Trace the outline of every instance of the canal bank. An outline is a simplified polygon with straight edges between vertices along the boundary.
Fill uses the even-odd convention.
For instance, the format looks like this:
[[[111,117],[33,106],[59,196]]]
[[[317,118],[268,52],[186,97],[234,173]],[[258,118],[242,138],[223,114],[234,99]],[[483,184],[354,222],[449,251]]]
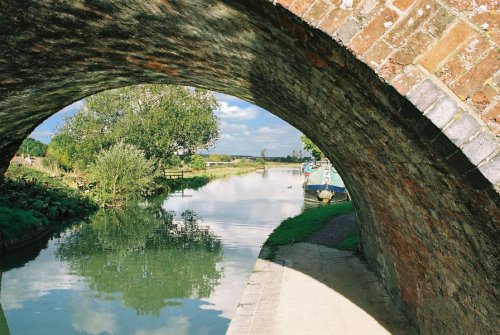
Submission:
[[[364,262],[354,255],[352,251],[342,251],[320,244],[325,244],[319,236],[338,233],[344,236],[350,235],[345,226],[351,226],[355,219],[354,214],[335,217],[319,231],[311,234],[304,242],[279,246],[270,252],[269,247],[264,247],[254,267],[235,314],[229,327],[227,334],[362,334],[416,334],[415,330],[393,302]]]

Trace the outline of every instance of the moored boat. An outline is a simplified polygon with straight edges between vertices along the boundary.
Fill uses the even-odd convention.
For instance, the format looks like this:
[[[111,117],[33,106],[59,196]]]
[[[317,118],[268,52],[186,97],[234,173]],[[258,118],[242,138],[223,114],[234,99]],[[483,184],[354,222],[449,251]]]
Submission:
[[[344,184],[338,172],[328,163],[320,166],[316,169],[311,171],[310,175],[306,179],[303,185],[305,196],[305,201],[320,201],[327,203],[331,201],[335,202],[346,201],[348,200],[348,194]]]

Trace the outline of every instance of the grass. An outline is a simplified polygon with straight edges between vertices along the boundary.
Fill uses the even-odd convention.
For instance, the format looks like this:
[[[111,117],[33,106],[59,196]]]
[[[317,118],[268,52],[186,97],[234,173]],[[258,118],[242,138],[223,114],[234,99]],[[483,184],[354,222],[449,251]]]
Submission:
[[[359,236],[358,232],[351,232],[344,240],[340,242],[336,245],[335,246],[336,249],[347,251],[354,251],[358,249],[359,245]]]
[[[332,217],[344,214],[352,213],[353,209],[352,202],[345,202],[330,205],[326,205],[310,209],[292,218],[285,219],[271,234],[264,244],[265,247],[269,247],[269,253],[266,257],[268,260],[274,258],[274,254],[278,246],[305,241],[308,236],[324,227]],[[346,241],[342,241],[340,244]]]
[[[265,243],[268,246],[278,246],[303,241],[311,234],[323,228],[332,217],[339,215],[351,213],[353,209],[351,201],[329,205],[321,206],[307,210],[297,216],[284,220],[271,234]]]
[[[47,219],[42,217],[37,217],[35,212],[16,208],[11,208],[4,206],[0,206],[0,233],[2,236],[0,240],[10,241],[22,236],[24,232],[33,230],[47,223]]]

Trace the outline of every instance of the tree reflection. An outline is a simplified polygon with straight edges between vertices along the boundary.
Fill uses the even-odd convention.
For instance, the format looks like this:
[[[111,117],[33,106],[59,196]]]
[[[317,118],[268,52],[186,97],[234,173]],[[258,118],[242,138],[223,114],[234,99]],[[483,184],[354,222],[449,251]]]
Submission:
[[[85,277],[96,297],[103,299],[114,299],[119,292],[123,306],[134,308],[139,315],[149,314],[158,315],[164,306],[179,303],[168,299],[209,297],[222,274],[222,270],[218,269],[216,264],[222,260],[222,249],[220,240],[205,227],[198,225],[199,220],[194,212],[186,211],[178,218],[164,211],[158,206],[135,206],[119,211],[100,210],[91,219],[91,223],[82,225],[74,229],[67,237],[62,239],[55,254],[61,259],[68,262],[73,273]]]

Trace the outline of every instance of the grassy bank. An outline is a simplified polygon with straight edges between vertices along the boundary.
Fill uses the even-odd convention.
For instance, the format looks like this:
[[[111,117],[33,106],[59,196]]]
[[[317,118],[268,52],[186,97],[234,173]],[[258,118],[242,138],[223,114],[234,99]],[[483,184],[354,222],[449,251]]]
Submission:
[[[8,170],[0,186],[0,251],[35,237],[48,229],[52,223],[76,217],[84,216],[96,208],[95,204],[80,191],[69,187],[62,181],[61,177],[53,177],[47,174],[28,167],[12,165]]]
[[[219,179],[229,177],[235,175],[239,175],[254,172],[258,169],[262,169],[264,166],[255,162],[246,162],[242,164],[215,166],[197,170],[189,170],[189,172],[184,172],[184,178],[168,179],[163,181],[164,185],[165,185],[164,190],[168,192],[178,191],[184,189],[197,189],[204,186],[214,179]],[[265,167],[266,169],[275,168],[281,168],[300,167],[300,164],[292,163],[266,162]],[[170,169],[165,171],[168,173],[177,172],[182,169]]]
[[[324,227],[332,217],[345,214],[352,213],[353,209],[352,202],[346,202],[321,206],[309,209],[294,217],[285,219],[270,235],[264,244],[265,247],[269,247],[271,254],[268,258],[272,258],[278,246],[294,243],[303,242],[308,236]],[[335,247],[342,250],[353,250],[359,244],[357,233],[353,233]]]
[[[220,178],[253,172],[264,167],[265,169],[274,168],[281,168],[300,167],[300,163],[288,163],[272,162],[268,162],[264,165],[254,162],[247,162],[233,165],[214,166],[199,170],[195,170],[185,173],[186,179],[197,176],[207,176],[210,180]],[[174,169],[171,171],[177,171],[180,169]]]

